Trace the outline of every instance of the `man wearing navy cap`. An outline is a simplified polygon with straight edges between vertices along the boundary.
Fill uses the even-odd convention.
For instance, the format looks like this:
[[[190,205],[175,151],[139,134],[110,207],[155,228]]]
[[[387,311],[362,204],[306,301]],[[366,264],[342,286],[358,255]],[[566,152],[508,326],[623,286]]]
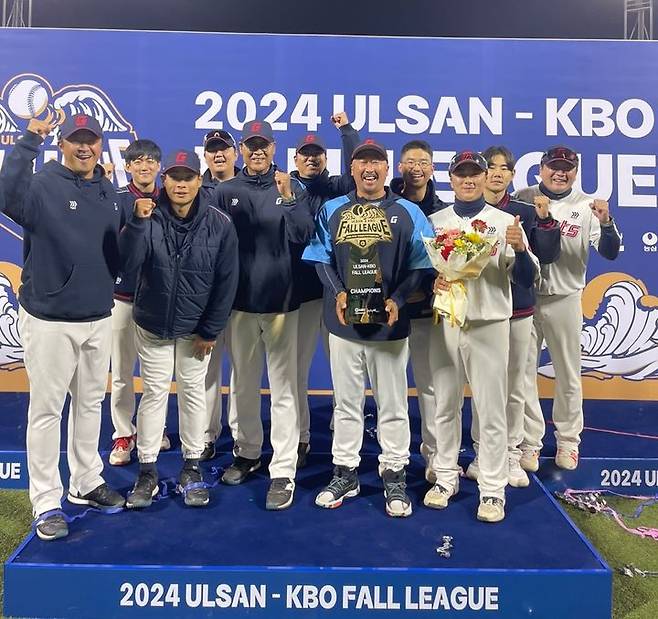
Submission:
[[[246,167],[234,178],[217,186],[216,203],[233,218],[239,240],[240,276],[230,324],[230,334],[232,365],[230,407],[238,425],[236,457],[221,479],[228,485],[240,484],[259,467],[263,440],[260,389],[264,361],[266,361],[271,395],[271,441],[273,453],[269,468],[271,481],[266,500],[266,509],[285,509],[293,503],[299,429],[297,389],[297,339],[299,299],[293,284],[295,253],[294,244],[307,244],[313,231],[313,220],[308,207],[307,194],[302,185],[272,164],[276,148],[271,126],[265,121],[253,120],[245,124],[239,148]]]
[[[163,166],[163,189],[156,203],[150,198],[136,199],[134,214],[121,232],[120,245],[123,269],[141,269],[133,302],[137,345],[144,391],[137,413],[137,445],[140,469],[135,485],[125,502],[128,508],[140,508],[149,506],[158,489],[157,459],[166,416],[168,396],[174,369],[177,383],[180,434],[184,463],[177,485],[186,505],[196,507],[208,505],[209,495],[202,478],[199,461],[204,449],[204,433],[206,425],[205,379],[210,354],[218,336],[226,327],[237,285],[238,271],[237,237],[230,218],[203,198],[199,191],[202,183],[198,156],[192,151],[178,150],[167,156]]]
[[[118,237],[121,221],[121,213],[115,191],[98,162],[102,149],[102,129],[92,116],[77,114],[66,118],[60,129],[58,144],[65,162],[50,161],[36,174],[32,175],[33,163],[43,141],[55,128],[44,121],[30,120],[26,133],[6,159],[1,174],[5,203],[4,212],[24,228],[24,265],[19,296],[19,321],[30,388],[27,431],[27,449],[31,501],[36,519],[36,532],[41,539],[50,540],[67,536],[68,526],[61,509],[63,489],[59,473],[60,425],[67,392],[71,394],[69,414],[67,455],[70,472],[68,501],[99,508],[113,508],[123,506],[123,497],[106,485],[101,475],[103,467],[98,451],[102,401],[105,396],[112,336],[110,319],[114,281],[119,269]]]

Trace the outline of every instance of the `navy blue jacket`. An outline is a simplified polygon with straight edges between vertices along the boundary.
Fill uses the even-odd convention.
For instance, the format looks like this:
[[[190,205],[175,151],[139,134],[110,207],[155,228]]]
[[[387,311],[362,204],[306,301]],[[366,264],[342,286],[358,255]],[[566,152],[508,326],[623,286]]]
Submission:
[[[237,238],[230,218],[198,195],[187,218],[182,220],[174,215],[167,194],[162,190],[151,218],[132,217],[121,232],[120,243],[123,269],[128,271],[141,268],[134,299],[134,319],[139,326],[163,339],[171,339],[195,334],[206,340],[214,340],[226,326],[237,287],[238,269]]]
[[[299,259],[293,244],[307,245],[315,227],[308,205],[307,194],[302,185],[292,178],[292,187],[296,200],[290,205],[285,204],[277,188],[274,178],[276,166],[272,165],[268,171],[261,175],[249,175],[244,168],[235,178],[218,184],[213,202],[231,215],[237,233],[239,250],[240,275],[233,309],[253,313],[279,313],[297,310],[300,304],[298,291],[293,284],[293,262]]]
[[[379,205],[386,215],[392,235],[392,241],[380,243],[378,249],[384,298],[392,298],[399,307],[399,319],[390,327],[380,324],[344,325],[339,324],[335,309],[335,296],[345,290],[346,274],[351,266],[349,255],[350,248],[348,243],[335,243],[342,214],[354,204],[372,202],[357,197],[355,192],[333,199],[324,205],[317,218],[315,235],[304,253],[304,259],[315,264],[319,275],[324,285],[324,320],[329,332],[345,339],[377,341],[403,339],[409,335],[409,321],[404,300],[416,289],[432,267],[422,240],[422,236],[432,236],[432,228],[425,216],[416,205],[394,194],[387,188],[385,197]]]
[[[24,264],[18,301],[29,314],[45,320],[74,322],[96,320],[109,316],[113,305],[112,293],[119,268],[118,237],[122,216],[114,188],[105,177],[103,169],[97,165],[91,180],[84,179],[56,161],[47,162],[40,171],[33,175],[33,162],[39,152],[42,138],[28,130],[6,158],[0,175],[4,196],[3,212],[25,229],[23,252]]]
[[[347,194],[356,188],[350,169],[352,153],[360,141],[359,133],[348,123],[340,128],[342,141],[343,160],[347,170],[344,174],[331,176],[326,169],[317,177],[310,179],[301,176],[297,170],[291,172],[291,176],[303,184],[308,194],[308,203],[314,219],[325,201]],[[296,245],[292,248],[297,257],[293,262],[294,269],[293,278],[301,303],[323,298],[323,286],[316,272],[316,268],[300,259],[305,246]]]
[[[123,214],[123,223],[129,221],[133,215],[134,205],[137,198],[150,198],[157,201],[160,189],[156,187],[152,194],[146,194],[142,192],[131,182],[128,186],[121,188],[117,190],[117,196],[119,200],[119,204]],[[138,275],[138,270],[125,273],[121,272],[115,280],[114,298],[132,303],[134,296]]]
[[[561,248],[560,239],[560,229],[555,219],[551,215],[545,219],[538,219],[534,206],[511,198],[510,194],[505,194],[502,200],[494,206],[514,216],[519,215],[521,224],[524,230],[532,251],[538,259],[541,264],[550,264],[559,258]],[[512,286],[513,313],[512,318],[520,318],[533,315],[536,301],[535,286],[529,288],[521,286],[513,281]]]
[[[435,278],[435,274],[433,273],[425,277],[420,287],[407,301],[407,312],[410,319],[427,318],[433,315],[432,305],[433,291],[433,285]],[[427,184],[426,192],[423,198],[420,202],[413,201],[422,211],[428,217],[432,214],[448,206],[437,196],[434,182],[431,178]],[[402,177],[397,177],[391,180],[390,188],[396,194],[402,196],[404,181]]]
[[[207,202],[212,203],[217,187],[221,181],[213,177],[209,169],[207,169],[202,176],[202,185],[200,191],[202,198]],[[240,173],[240,169],[234,166],[234,176],[236,176]]]

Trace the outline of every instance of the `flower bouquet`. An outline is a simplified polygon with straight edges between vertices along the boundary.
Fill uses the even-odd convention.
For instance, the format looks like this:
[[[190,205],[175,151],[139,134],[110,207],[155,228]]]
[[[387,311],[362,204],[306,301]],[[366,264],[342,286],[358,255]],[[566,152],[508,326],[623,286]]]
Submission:
[[[478,279],[499,239],[483,235],[487,228],[486,222],[476,219],[471,222],[471,230],[437,228],[435,237],[423,239],[429,257],[434,267],[447,281],[452,283],[449,290],[440,290],[436,293],[432,304],[436,321],[442,316],[449,319],[451,326],[464,326],[467,308],[467,298],[466,289],[461,279]]]

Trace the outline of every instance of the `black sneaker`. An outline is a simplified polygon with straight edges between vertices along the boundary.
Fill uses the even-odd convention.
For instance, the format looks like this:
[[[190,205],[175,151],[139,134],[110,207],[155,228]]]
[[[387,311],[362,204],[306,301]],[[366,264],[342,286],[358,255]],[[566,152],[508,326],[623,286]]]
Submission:
[[[411,515],[412,511],[411,501],[406,492],[406,474],[404,468],[397,472],[387,468],[382,475],[384,486],[384,495],[386,499],[386,511],[389,516],[396,517],[405,517]]]
[[[297,455],[297,459],[296,468],[300,469],[305,467],[307,463],[307,456],[310,451],[310,444],[307,442],[299,442],[298,446]]]
[[[154,470],[140,470],[138,477],[131,492],[127,496],[126,503],[126,507],[130,509],[139,509],[149,507],[152,503],[153,497],[157,496],[159,488],[157,472]]]
[[[58,509],[45,512],[37,517],[35,525],[36,532],[38,537],[43,540],[50,541],[61,538],[66,537],[69,532],[67,523],[61,510]]]
[[[260,459],[250,459],[239,456],[236,456],[232,464],[224,473],[221,481],[229,485],[238,485],[244,482],[248,475],[258,469],[261,464]]]
[[[209,505],[209,492],[207,487],[203,480],[201,470],[198,464],[192,465],[186,464],[180,474],[177,489],[183,495],[185,504],[191,507],[203,507]]]
[[[342,505],[344,498],[353,497],[359,494],[360,490],[359,482],[356,468],[350,468],[338,465],[334,467],[333,477],[330,482],[316,497],[315,501],[316,505],[326,508],[336,508]]]
[[[271,482],[266,499],[266,510],[280,510],[285,509],[291,505],[293,500],[295,486],[295,482],[288,478],[273,478]]]
[[[199,458],[200,461],[208,461],[214,459],[216,456],[216,451],[215,442],[206,442],[204,448],[204,449]]]
[[[69,502],[79,505],[87,505],[99,509],[112,509],[124,507],[125,502],[124,498],[116,491],[110,488],[106,483],[102,484],[82,497],[79,493],[73,494],[69,491],[67,498]]]

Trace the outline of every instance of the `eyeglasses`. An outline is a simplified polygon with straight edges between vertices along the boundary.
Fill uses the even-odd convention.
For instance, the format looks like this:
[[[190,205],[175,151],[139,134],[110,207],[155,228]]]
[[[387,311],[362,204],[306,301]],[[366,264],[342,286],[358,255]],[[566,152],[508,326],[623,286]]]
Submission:
[[[137,165],[146,163],[147,164],[151,166],[159,165],[160,163],[159,161],[151,157],[138,157],[140,158],[133,159],[129,162],[127,163],[133,164],[137,164]]]
[[[408,159],[401,162],[406,166],[410,168],[415,168],[418,164],[422,170],[426,170],[432,167],[432,162],[428,160],[420,160]]]

